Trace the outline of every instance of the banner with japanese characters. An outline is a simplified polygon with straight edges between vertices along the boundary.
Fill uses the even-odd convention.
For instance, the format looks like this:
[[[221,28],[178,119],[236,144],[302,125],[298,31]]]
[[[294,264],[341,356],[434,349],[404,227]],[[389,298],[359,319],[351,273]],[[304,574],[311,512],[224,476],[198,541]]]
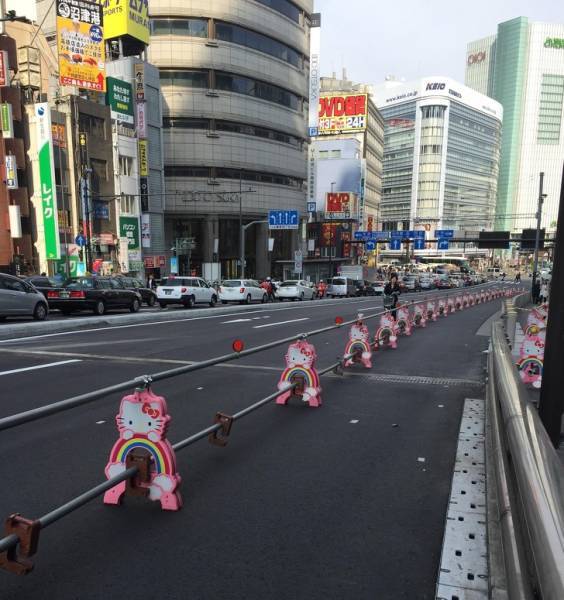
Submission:
[[[39,164],[40,188],[46,258],[52,260],[60,259],[60,247],[58,217],[55,181],[53,147],[51,133],[51,117],[48,103],[37,103],[35,107],[36,127],[37,145]]]
[[[57,11],[57,43],[59,63],[59,80],[62,85],[71,85],[90,90],[101,92],[106,91],[105,76],[105,51],[102,22],[102,4],[80,0],[58,0],[56,5]]]

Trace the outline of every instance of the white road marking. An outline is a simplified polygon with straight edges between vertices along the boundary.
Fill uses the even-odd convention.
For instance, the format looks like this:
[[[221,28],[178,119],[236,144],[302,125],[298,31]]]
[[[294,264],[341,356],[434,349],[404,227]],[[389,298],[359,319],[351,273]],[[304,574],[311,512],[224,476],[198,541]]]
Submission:
[[[28,367],[11,370],[0,372],[0,376],[8,375],[13,374],[35,370],[53,367],[62,365],[67,364],[81,362],[80,360],[76,359],[61,361]]]
[[[309,317],[306,317],[302,318],[290,320],[289,320],[281,322],[271,323],[256,326],[252,327],[256,329],[259,328],[263,328],[268,327],[285,324],[304,321],[309,319]]]
[[[354,419],[349,421],[351,422],[349,423],[354,424],[356,424],[360,421],[358,420]]]
[[[418,457],[418,462],[421,462],[423,463],[427,460],[423,457]]]
[[[107,421],[103,420],[99,420],[101,421],[97,421],[96,424],[99,425],[103,424]]]
[[[245,322],[249,322],[253,319],[249,318],[247,319],[245,318],[241,319],[237,319],[226,321],[221,322],[222,324],[239,323]]]

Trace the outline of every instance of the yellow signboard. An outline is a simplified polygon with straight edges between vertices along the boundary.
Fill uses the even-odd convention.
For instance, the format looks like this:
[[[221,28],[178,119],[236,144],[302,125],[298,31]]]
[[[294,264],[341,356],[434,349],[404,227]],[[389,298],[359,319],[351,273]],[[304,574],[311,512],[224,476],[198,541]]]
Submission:
[[[103,5],[104,27],[104,35],[105,39],[111,39],[126,35],[130,36],[146,44],[149,44],[149,31],[148,0],[104,0]]]
[[[140,177],[148,177],[149,173],[148,156],[148,144],[147,140],[138,140],[139,164],[139,173]]]
[[[102,12],[100,4],[83,0],[60,0],[57,4],[57,42],[59,62],[59,80],[62,85],[72,85],[82,88],[101,92],[105,92],[105,54],[102,24]]]

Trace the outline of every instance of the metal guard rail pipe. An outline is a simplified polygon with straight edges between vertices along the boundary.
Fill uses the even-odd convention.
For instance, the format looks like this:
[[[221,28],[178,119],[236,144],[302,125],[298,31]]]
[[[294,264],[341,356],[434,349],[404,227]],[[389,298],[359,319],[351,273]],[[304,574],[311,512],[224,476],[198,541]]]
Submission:
[[[531,405],[514,366],[501,323],[493,325],[492,338],[495,389],[501,405],[506,434],[519,488],[539,586],[543,600],[562,600],[564,596],[564,469],[545,431],[535,410]]]
[[[202,361],[149,375],[145,375],[120,383],[29,410],[0,418],[0,431],[14,427],[86,404],[107,395],[127,390],[149,382],[161,381],[173,377],[195,371],[225,363],[292,342],[305,336],[310,337],[338,329],[356,322],[357,318],[349,321],[307,332],[291,336],[238,352],[234,352]],[[364,316],[363,321],[375,318],[390,311],[384,310],[373,315]],[[426,302],[430,299],[424,299],[407,303],[411,306]],[[473,285],[473,289],[491,285],[491,283]],[[448,299],[448,293],[443,295]]]

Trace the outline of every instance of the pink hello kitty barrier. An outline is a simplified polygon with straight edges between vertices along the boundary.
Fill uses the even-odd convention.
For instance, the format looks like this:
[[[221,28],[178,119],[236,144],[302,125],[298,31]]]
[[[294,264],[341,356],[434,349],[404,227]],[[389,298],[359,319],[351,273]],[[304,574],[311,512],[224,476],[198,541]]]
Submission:
[[[441,298],[438,302],[438,315],[440,316],[447,317],[448,313],[447,304],[445,299]]]
[[[437,314],[436,305],[434,301],[427,301],[426,306],[426,316],[428,321],[436,321],[437,319]]]
[[[133,452],[138,457],[145,455],[150,457],[150,468],[145,482],[138,482],[138,488],[133,495],[146,495],[152,500],[160,502],[163,510],[177,511],[182,505],[182,499],[177,489],[181,481],[176,466],[176,458],[170,442],[165,438],[170,420],[165,399],[147,390],[138,390],[133,394],[122,398],[116,421],[120,436],[110,452],[109,461],[104,471],[108,479],[120,474],[128,468],[128,458]],[[129,485],[124,480],[104,494],[104,504],[119,504]]]
[[[535,333],[528,334],[523,340],[521,345],[519,361],[516,363],[523,383],[530,384],[537,389],[542,386],[542,379],[546,330],[542,329]]]
[[[375,349],[382,347],[388,347],[393,349],[397,349],[397,329],[395,320],[390,312],[387,312],[380,317],[380,324],[375,336]]]
[[[414,305],[414,312],[413,323],[415,327],[420,327],[425,328],[427,319],[426,318],[426,311],[424,306],[420,303]]]
[[[349,339],[345,347],[344,358],[344,367],[349,367],[356,363],[360,363],[366,368],[372,368],[372,353],[370,341],[370,334],[368,329],[362,320],[363,315],[359,314],[357,322],[352,325],[349,334]]]
[[[285,406],[292,397],[299,397],[311,407],[318,407],[322,404],[320,380],[315,365],[317,357],[314,345],[302,339],[295,342],[290,345],[285,356],[286,367],[282,374],[278,384],[278,389],[281,390],[289,384],[298,383],[297,387],[281,395],[277,398],[276,403]]]
[[[396,324],[398,335],[403,335],[410,336],[412,333],[412,327],[410,314],[408,306],[403,305],[397,309],[397,320]]]

